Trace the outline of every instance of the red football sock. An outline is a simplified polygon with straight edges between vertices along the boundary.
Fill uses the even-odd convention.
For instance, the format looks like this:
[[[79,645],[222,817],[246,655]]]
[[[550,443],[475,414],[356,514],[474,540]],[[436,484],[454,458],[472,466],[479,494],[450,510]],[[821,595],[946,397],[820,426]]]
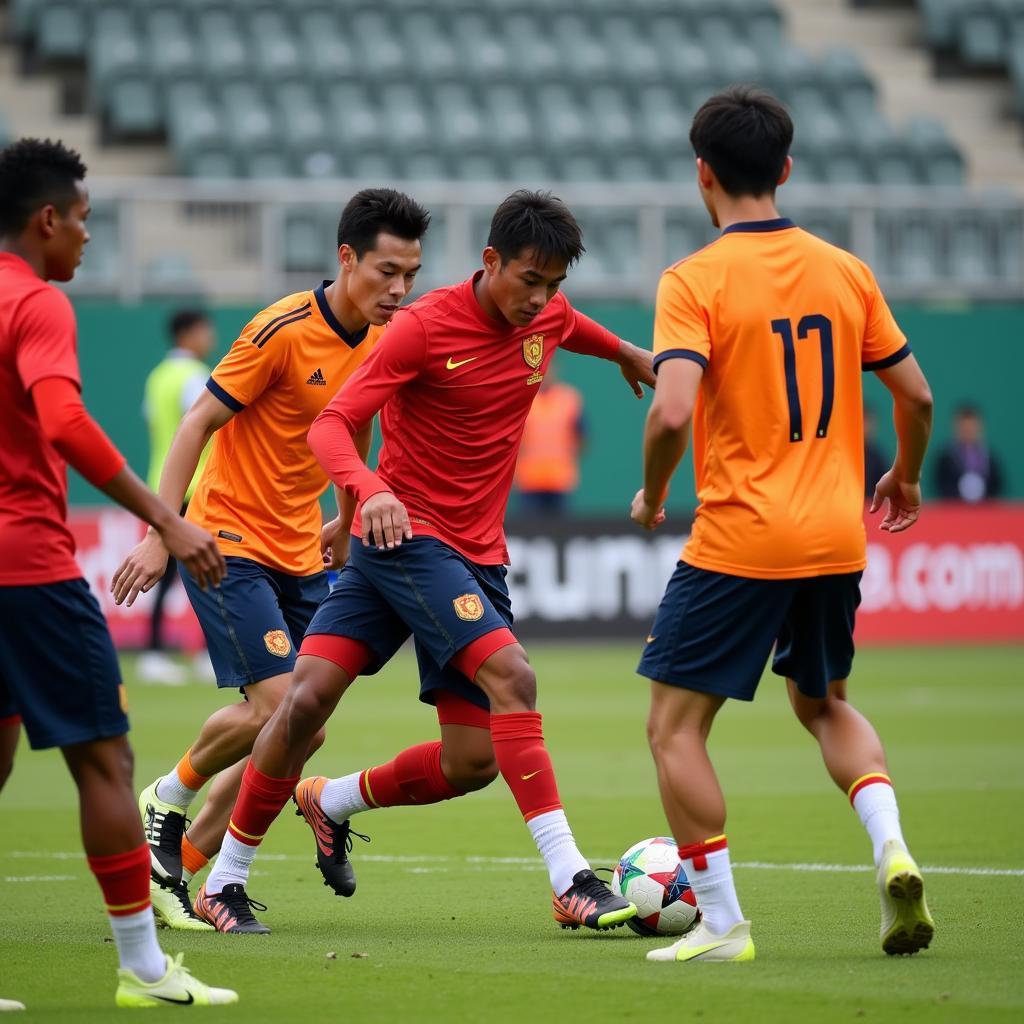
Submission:
[[[245,769],[239,795],[234,806],[228,828],[228,833],[241,843],[250,846],[259,846],[269,828],[291,796],[299,780],[299,776],[283,779],[271,777],[260,772],[250,760]]]
[[[360,790],[364,800],[372,807],[381,807],[431,804],[464,795],[451,786],[441,770],[441,743],[436,741],[415,746],[400,753],[389,763],[365,770],[359,778]]]
[[[535,711],[492,715],[490,721],[491,736],[497,762],[502,775],[511,790],[526,822],[537,815],[562,808],[552,764],[544,744],[541,714]]]
[[[108,914],[115,916],[125,916],[138,913],[150,906],[150,852],[146,843],[129,851],[111,855],[87,858],[89,869],[93,872],[102,891]]]

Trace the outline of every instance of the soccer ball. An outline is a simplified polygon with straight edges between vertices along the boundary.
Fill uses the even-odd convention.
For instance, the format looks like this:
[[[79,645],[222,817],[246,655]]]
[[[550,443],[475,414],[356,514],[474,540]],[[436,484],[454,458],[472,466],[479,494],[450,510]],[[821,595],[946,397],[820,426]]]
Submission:
[[[636,933],[645,936],[682,935],[697,923],[699,915],[695,898],[678,855],[677,845],[672,838],[658,837],[639,842],[624,853],[614,870],[611,885],[613,891],[636,905],[638,914],[626,923]]]

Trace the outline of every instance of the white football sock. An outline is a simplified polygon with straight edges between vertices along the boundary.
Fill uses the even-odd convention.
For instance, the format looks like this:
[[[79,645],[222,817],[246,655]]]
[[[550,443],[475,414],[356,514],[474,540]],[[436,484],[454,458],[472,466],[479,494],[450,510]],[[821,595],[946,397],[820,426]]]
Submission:
[[[705,925],[714,935],[724,935],[744,919],[738,900],[733,879],[728,846],[713,852],[693,857],[681,858],[685,873],[694,894]],[[706,867],[698,869],[694,860],[706,862]]]
[[[119,956],[121,968],[129,970],[143,982],[150,983],[160,980],[167,972],[166,958],[159,945],[156,934],[155,918],[151,906],[133,914],[120,916],[108,915]]]
[[[175,768],[171,773],[158,780],[155,790],[156,795],[160,800],[186,811],[198,794],[197,790],[191,789],[184,785]]]
[[[247,885],[249,872],[258,850],[258,846],[252,846],[242,843],[228,832],[224,837],[216,862],[205,884],[206,892],[212,896],[221,893],[226,885],[235,884]]]
[[[329,780],[324,786],[320,795],[320,804],[325,814],[335,822],[340,823],[359,812],[368,810],[372,808],[363,798],[359,781],[363,773],[358,772],[339,778]]]
[[[591,866],[578,850],[564,811],[560,809],[538,815],[530,819],[527,824],[547,867],[553,892],[560,897],[572,886],[575,874]]]
[[[852,803],[872,842],[874,864],[879,865],[885,841],[895,840],[906,847],[900,826],[898,807],[893,787],[890,783],[880,780],[864,786],[855,793]]]

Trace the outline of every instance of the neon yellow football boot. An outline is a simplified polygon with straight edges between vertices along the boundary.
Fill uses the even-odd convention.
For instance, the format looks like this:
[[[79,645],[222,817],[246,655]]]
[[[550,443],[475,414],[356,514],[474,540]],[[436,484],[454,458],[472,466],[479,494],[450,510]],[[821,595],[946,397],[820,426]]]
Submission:
[[[238,994],[233,990],[210,987],[197,979],[182,965],[183,953],[174,958],[166,956],[167,972],[164,977],[152,983],[142,982],[133,972],[123,969],[118,970],[119,983],[115,998],[116,1005],[121,1008],[150,1008],[156,1006],[207,1006],[231,1004],[238,1002]]]
[[[662,962],[745,962],[755,960],[755,949],[750,933],[751,926],[749,921],[740,921],[723,935],[716,935],[702,922],[671,946],[655,949],[647,953],[647,960]]]
[[[925,901],[923,877],[916,863],[901,843],[895,839],[885,842],[877,874],[877,881],[881,904],[881,922],[880,935],[883,951],[890,955],[909,955],[928,947],[934,934],[934,923]]]

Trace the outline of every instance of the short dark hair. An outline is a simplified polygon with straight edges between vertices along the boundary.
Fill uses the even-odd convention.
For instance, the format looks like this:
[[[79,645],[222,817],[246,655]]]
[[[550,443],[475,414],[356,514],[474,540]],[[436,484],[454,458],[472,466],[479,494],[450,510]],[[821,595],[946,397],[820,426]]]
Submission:
[[[774,193],[791,147],[794,133],[793,123],[785,107],[773,95],[752,86],[734,86],[710,98],[697,110],[690,132],[690,140],[696,155],[709,165],[725,192],[732,196],[761,196]]]
[[[419,240],[425,234],[431,219],[429,212],[421,205],[407,195],[391,188],[367,188],[356,193],[345,206],[338,224],[337,241],[339,249],[342,244],[348,244],[360,258],[375,245],[378,235],[383,232],[408,240]]]
[[[503,264],[531,249],[543,260],[555,259],[574,265],[585,251],[581,230],[575,218],[562,201],[550,192],[541,191],[517,190],[505,199],[496,210],[491,221],[487,244],[498,252]]]
[[[174,312],[170,317],[167,325],[168,333],[172,341],[177,341],[185,333],[197,325],[209,322],[210,318],[206,312],[197,308],[183,308]]]
[[[16,234],[24,229],[32,215],[43,206],[53,204],[63,216],[77,198],[76,183],[84,179],[87,170],[78,153],[57,141],[22,138],[0,151],[0,235]]]
[[[980,408],[975,404],[971,402],[962,402],[955,408],[955,418],[960,419],[968,418],[981,420],[982,416]]]

